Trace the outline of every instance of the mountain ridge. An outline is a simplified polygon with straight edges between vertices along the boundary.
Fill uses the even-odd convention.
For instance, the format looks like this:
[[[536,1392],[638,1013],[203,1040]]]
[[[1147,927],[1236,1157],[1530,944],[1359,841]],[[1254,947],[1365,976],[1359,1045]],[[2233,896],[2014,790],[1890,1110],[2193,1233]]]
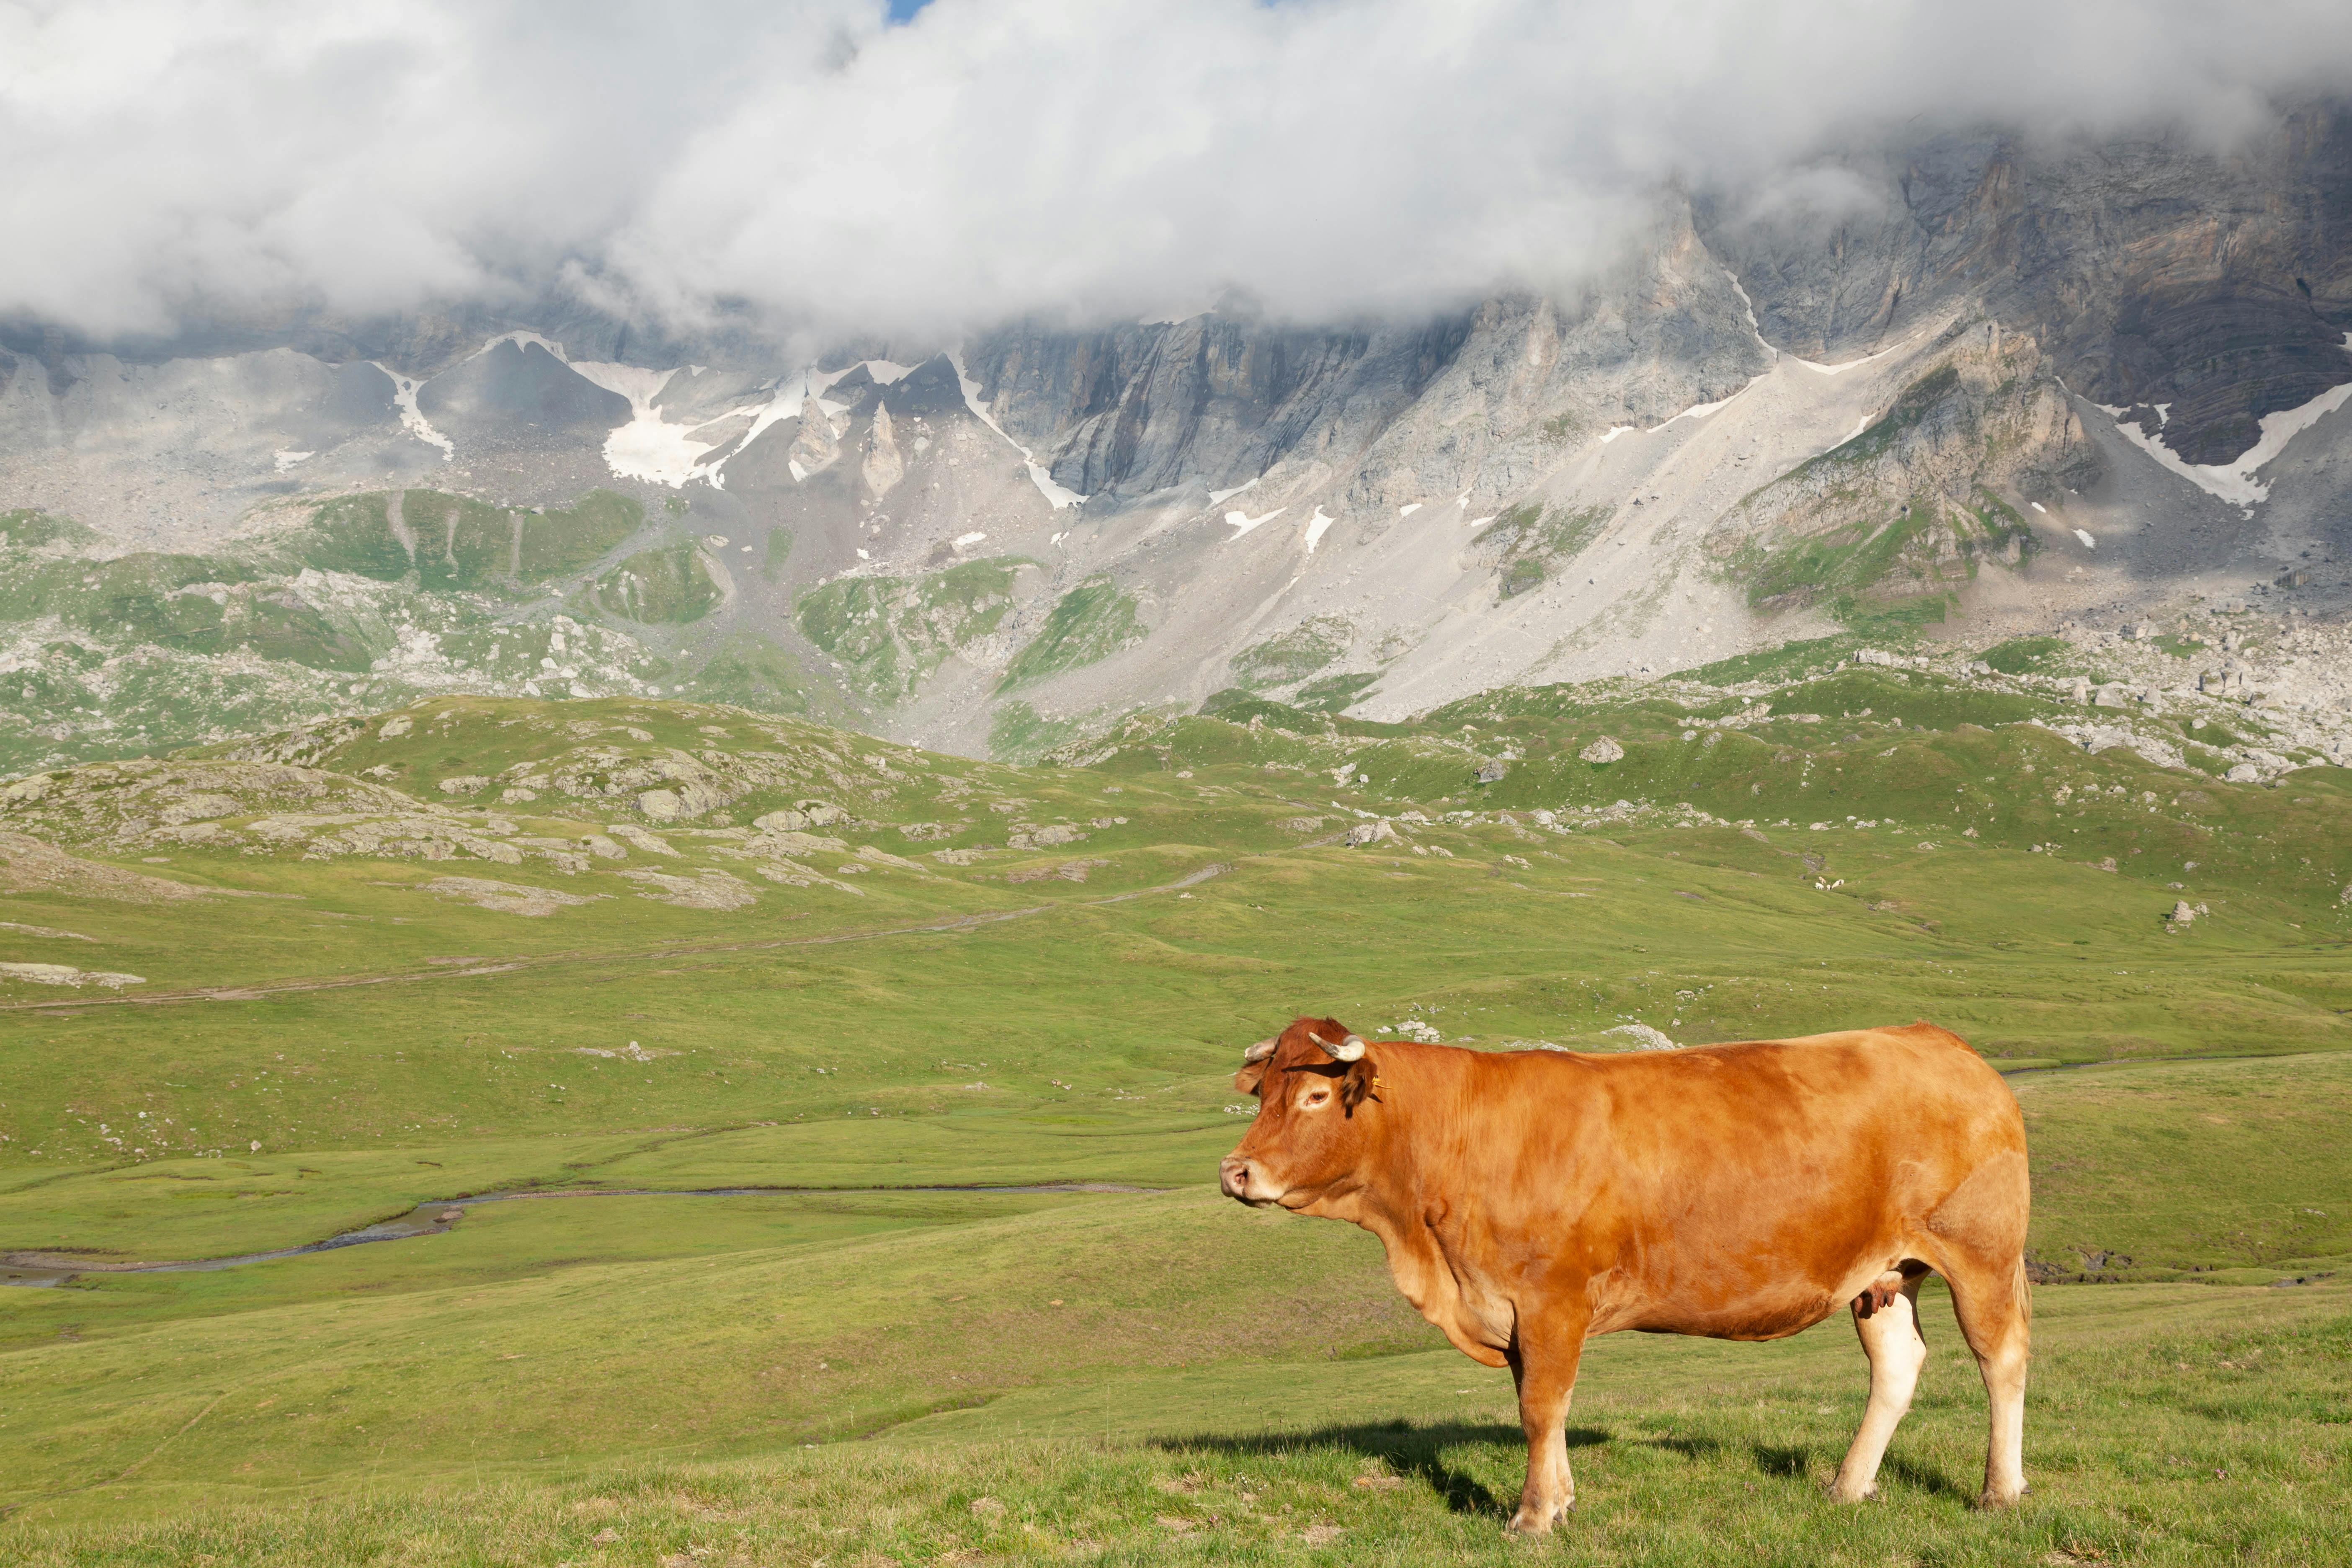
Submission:
[[[1234,683],[1392,719],[1496,686],[1652,673],[1850,627],[1982,644],[2084,616],[2108,626],[2228,598],[2280,577],[2316,614],[2352,606],[2339,563],[2352,549],[2339,455],[2352,431],[2352,116],[2317,104],[2230,160],[2161,139],[2084,147],[1977,132],[1826,161],[1803,198],[1775,206],[1669,192],[1643,242],[1570,299],[1507,291],[1420,320],[1316,327],[1263,320],[1238,298],[1191,317],[1086,329],[1020,321],[949,345],[878,342],[796,361],[736,330],[678,342],[551,300],[525,321],[475,305],[368,325],[319,318],[218,323],[137,359],[0,331],[0,500],[116,536],[85,552],[235,553],[259,531],[374,494],[400,537],[409,495],[445,494],[442,586],[460,594],[458,514],[520,552],[526,516],[572,515],[592,491],[621,496],[643,514],[625,538],[582,537],[597,572],[450,612],[459,618],[590,627],[692,682],[711,664],[770,671],[768,697],[909,742],[985,755],[1013,732],[1087,734],[1135,710],[1195,706]],[[17,606],[17,661],[55,643]]]

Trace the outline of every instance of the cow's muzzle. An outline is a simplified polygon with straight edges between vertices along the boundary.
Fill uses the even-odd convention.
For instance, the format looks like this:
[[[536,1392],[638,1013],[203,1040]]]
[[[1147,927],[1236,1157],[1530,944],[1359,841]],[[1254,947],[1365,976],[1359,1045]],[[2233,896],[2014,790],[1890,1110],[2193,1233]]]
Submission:
[[[1252,1173],[1248,1160],[1238,1154],[1230,1154],[1222,1161],[1220,1168],[1220,1188],[1223,1194],[1254,1205],[1266,1201],[1254,1196],[1250,1190]]]

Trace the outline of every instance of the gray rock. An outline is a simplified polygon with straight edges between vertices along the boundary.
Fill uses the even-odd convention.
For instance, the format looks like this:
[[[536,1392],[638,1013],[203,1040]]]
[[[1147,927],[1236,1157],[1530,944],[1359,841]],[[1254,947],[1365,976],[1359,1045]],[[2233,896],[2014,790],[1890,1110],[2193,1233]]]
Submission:
[[[1008,847],[1016,849],[1030,849],[1063,846],[1086,839],[1088,836],[1074,827],[1063,825],[1047,826],[1013,830],[1008,837]]]
[[[1622,745],[1612,737],[1602,736],[1580,750],[1579,755],[1581,760],[1593,763],[1610,763],[1622,759],[1625,754]]]
[[[1968,299],[2011,330],[2039,336],[2069,386],[2153,429],[2189,464],[2229,463],[2259,440],[2260,416],[2301,405],[2343,379],[2342,328],[2303,290],[2275,279],[2336,278],[2336,242],[2320,208],[2294,206],[2293,189],[2342,189],[2352,175],[2352,146],[2339,112],[2316,109],[2291,115],[2226,159],[2160,134],[2090,143],[2055,139],[2033,143],[1990,131],[1937,133],[1901,148],[1858,149],[1838,160],[1852,181],[1833,217],[1800,203],[1753,204],[1727,194],[1699,201],[1699,233],[1745,282],[1765,337],[1786,350],[1815,359],[1850,359],[1943,318]],[[2031,226],[2031,243],[2011,239],[2020,222]]]
[[[545,444],[559,436],[601,439],[613,428],[631,420],[628,400],[593,383],[537,343],[507,341],[427,381],[417,395],[418,408],[437,430],[457,440],[495,448]]]

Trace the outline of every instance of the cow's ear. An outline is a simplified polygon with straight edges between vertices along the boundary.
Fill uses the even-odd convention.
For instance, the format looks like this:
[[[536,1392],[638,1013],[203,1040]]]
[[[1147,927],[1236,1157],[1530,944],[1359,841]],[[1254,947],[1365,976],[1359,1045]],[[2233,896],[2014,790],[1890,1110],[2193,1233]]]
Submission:
[[[1362,1058],[1349,1064],[1341,1084],[1341,1099],[1343,1106],[1349,1114],[1368,1097],[1371,1095],[1379,1081],[1374,1063],[1368,1058]]]
[[[1265,1068],[1264,1061],[1246,1065],[1234,1076],[1233,1084],[1235,1090],[1254,1094],[1259,1093]]]

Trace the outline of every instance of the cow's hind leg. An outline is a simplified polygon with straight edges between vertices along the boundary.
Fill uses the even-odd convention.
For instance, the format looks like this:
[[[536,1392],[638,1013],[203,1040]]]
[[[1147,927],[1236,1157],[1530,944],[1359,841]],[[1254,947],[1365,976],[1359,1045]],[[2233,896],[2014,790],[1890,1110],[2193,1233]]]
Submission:
[[[1959,1326],[1978,1361],[1990,1399],[1990,1434],[1985,1485],[1979,1505],[1996,1508],[2014,1503],[2026,1489],[2021,1464],[2024,1390],[2030,1352],[2031,1296],[2021,1255],[1990,1264],[1964,1263],[1956,1258],[1943,1272],[1951,1289]]]
[[[1528,1448],[1528,1470],[1519,1506],[1505,1528],[1514,1534],[1538,1535],[1548,1532],[1557,1520],[1574,1505],[1574,1485],[1566,1448],[1565,1420],[1580,1357],[1586,1322],[1581,1317],[1573,1322],[1551,1325],[1533,1340],[1524,1331],[1509,1353]]]
[[[1870,1393],[1863,1423],[1832,1485],[1832,1495],[1841,1501],[1859,1501],[1875,1493],[1875,1475],[1895,1428],[1908,1410],[1927,1353],[1918,1321],[1916,1301],[1924,1271],[1884,1276],[1853,1302],[1854,1324],[1870,1365]]]

